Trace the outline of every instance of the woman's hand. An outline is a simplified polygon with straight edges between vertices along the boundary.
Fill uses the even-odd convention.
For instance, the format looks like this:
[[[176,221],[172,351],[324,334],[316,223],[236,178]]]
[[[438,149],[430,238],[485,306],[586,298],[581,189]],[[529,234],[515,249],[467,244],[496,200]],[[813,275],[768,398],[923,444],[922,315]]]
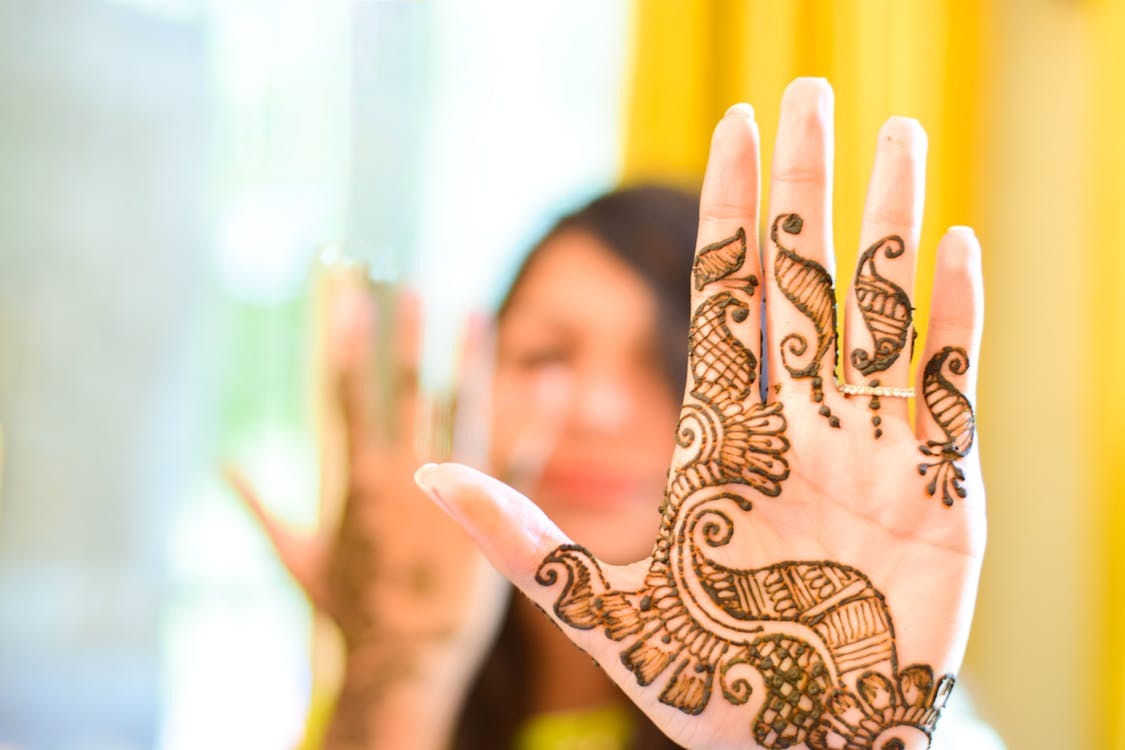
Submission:
[[[232,472],[231,481],[272,540],[280,559],[316,607],[338,625],[346,651],[346,672],[325,746],[329,748],[444,747],[466,689],[498,626],[507,587],[461,529],[421,496],[412,478],[418,460],[416,451],[418,327],[417,301],[407,295],[392,313],[395,330],[387,330],[390,321],[379,320],[371,290],[357,275],[345,273],[327,281],[330,378],[338,400],[346,462],[343,505],[337,527],[303,540],[281,526],[263,507],[244,479]],[[466,376],[458,402],[461,419],[483,423],[489,417],[481,396],[489,389],[482,325],[468,335]],[[373,362],[373,345],[398,340],[381,348],[392,355],[391,361]],[[390,398],[380,398],[379,383],[396,385]]]
[[[690,748],[798,747],[891,750],[926,747],[963,658],[985,539],[984,499],[971,408],[983,313],[978,242],[969,229],[952,228],[939,244],[929,334],[919,367],[915,429],[908,420],[906,392],[913,340],[911,299],[923,197],[926,135],[915,121],[894,117],[882,128],[864,216],[860,260],[847,304],[841,367],[845,388],[835,381],[836,321],[831,272],[832,91],[822,79],[798,79],[785,92],[774,159],[764,267],[759,260],[759,135],[749,106],[735,106],[716,127],[701,202],[700,234],[694,272],[688,382],[658,537],[651,557],[628,566],[608,566],[568,539],[528,499],[480,473],[452,464],[422,467],[416,479],[473,536],[494,564],[555,620],[671,738]],[[762,296],[769,373],[760,373]]]

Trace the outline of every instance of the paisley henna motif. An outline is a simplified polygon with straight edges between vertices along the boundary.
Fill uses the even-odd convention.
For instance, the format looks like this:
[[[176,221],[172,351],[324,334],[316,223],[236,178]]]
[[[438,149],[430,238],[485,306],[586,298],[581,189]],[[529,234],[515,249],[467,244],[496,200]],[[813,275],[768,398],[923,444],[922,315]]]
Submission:
[[[881,239],[865,250],[858,261],[855,285],[857,303],[864,323],[873,340],[873,352],[858,347],[851,352],[851,362],[865,377],[888,369],[898,358],[905,347],[912,328],[913,311],[908,293],[892,281],[882,276],[876,266],[876,256],[881,250],[885,258],[892,259],[902,256],[905,248],[903,239],[895,234]]]
[[[934,496],[939,485],[942,490],[942,502],[947,506],[953,506],[955,498],[965,498],[966,492],[962,484],[966,476],[957,462],[968,454],[974,440],[975,418],[971,405],[965,395],[946,378],[942,371],[946,370],[955,375],[965,374],[969,364],[966,351],[960,347],[945,347],[931,358],[925,368],[923,376],[923,397],[928,410],[947,438],[942,441],[930,441],[918,447],[922,455],[936,459],[918,464],[918,472],[925,477],[932,470],[931,480],[926,486],[927,495]]]
[[[872,338],[873,346],[871,352],[859,347],[853,349],[850,356],[853,365],[866,377],[888,369],[898,359],[910,338],[915,334],[912,324],[913,310],[909,296],[905,290],[879,273],[876,264],[876,256],[881,250],[885,258],[892,259],[902,256],[905,250],[904,240],[899,235],[890,235],[879,240],[864,251],[857,264],[855,287],[856,300],[864,324]],[[881,407],[880,396],[872,395],[868,403],[875,439],[882,437],[882,418],[878,413]],[[870,379],[868,385],[878,387],[882,382],[878,379]]]
[[[835,341],[836,321],[835,297],[831,277],[823,266],[798,254],[789,244],[799,235],[803,227],[803,220],[798,214],[783,214],[776,217],[771,228],[770,237],[777,250],[775,261],[775,276],[779,290],[815,327],[816,347],[802,367],[793,360],[808,355],[809,341],[805,336],[797,332],[788,333],[780,342],[782,362],[791,377],[811,380],[811,397],[814,402],[822,403],[818,413],[827,418],[832,427],[838,428],[841,422],[824,402],[823,377],[820,371],[824,356]]]

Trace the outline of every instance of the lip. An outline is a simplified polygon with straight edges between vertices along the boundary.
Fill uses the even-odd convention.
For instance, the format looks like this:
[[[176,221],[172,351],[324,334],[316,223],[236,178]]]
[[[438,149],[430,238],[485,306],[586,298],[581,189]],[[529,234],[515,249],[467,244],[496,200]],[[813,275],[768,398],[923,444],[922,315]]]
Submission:
[[[541,475],[540,482],[543,489],[562,495],[572,504],[586,507],[597,508],[625,505],[635,501],[652,483],[632,475],[612,470],[572,467],[546,467]]]

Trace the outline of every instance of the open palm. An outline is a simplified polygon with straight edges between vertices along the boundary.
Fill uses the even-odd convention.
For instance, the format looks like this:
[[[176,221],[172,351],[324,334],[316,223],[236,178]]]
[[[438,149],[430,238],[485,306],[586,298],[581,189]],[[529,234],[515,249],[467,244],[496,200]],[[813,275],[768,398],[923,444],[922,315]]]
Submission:
[[[893,117],[882,130],[864,217],[859,265],[847,305],[841,388],[836,381],[836,318],[831,270],[831,89],[820,79],[799,79],[785,92],[774,160],[768,242],[760,261],[757,244],[759,189],[758,132],[748,105],[734,106],[716,128],[701,201],[700,240],[694,267],[688,381],[657,541],[651,557],[628,566],[609,566],[565,537],[530,501],[488,477],[455,465],[423,467],[417,479],[473,535],[496,566],[555,618],[669,737],[690,748],[796,747],[895,750],[927,746],[963,655],[983,550],[985,521],[970,399],[981,321],[979,250],[970,230],[951,229],[939,247],[929,338],[919,371],[915,428],[908,423],[906,391],[913,340],[911,299],[921,213],[925,136],[917,122]],[[762,368],[762,297],[768,367]]]

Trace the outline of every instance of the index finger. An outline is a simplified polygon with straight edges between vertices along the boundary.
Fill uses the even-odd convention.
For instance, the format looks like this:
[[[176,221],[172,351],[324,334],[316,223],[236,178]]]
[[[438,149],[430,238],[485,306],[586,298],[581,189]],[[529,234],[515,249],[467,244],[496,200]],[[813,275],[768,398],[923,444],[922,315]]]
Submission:
[[[760,322],[760,265],[757,236],[760,186],[759,137],[752,107],[747,104],[735,104],[714,129],[709,160],[701,194],[699,234],[692,275],[692,318],[690,332],[688,394],[708,403],[722,390],[738,401],[760,401],[758,387],[761,345]]]

